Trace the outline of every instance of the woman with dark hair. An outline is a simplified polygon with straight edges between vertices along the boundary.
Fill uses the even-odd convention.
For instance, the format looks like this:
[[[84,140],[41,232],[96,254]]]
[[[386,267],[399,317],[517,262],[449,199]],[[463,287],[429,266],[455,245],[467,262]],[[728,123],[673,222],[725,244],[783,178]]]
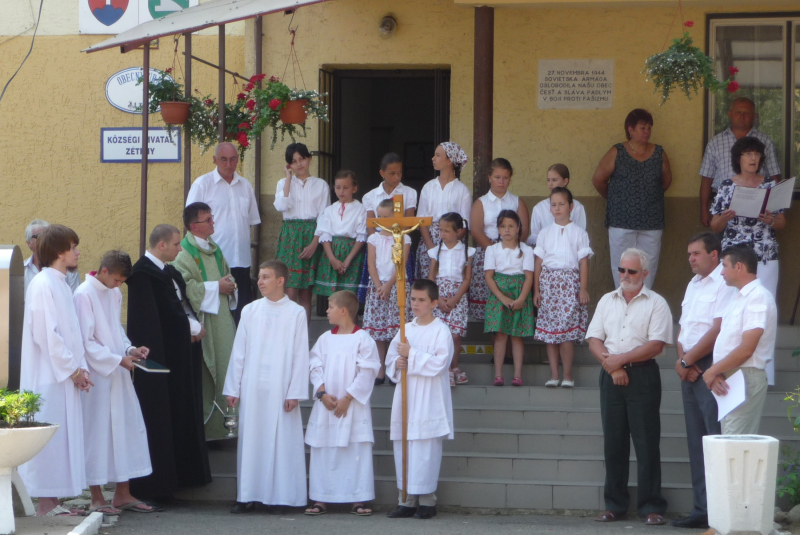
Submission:
[[[731,149],[732,166],[735,176],[722,182],[710,210],[712,215],[711,228],[713,232],[723,232],[722,243],[723,250],[733,245],[744,243],[752,244],[759,261],[757,272],[757,277],[772,294],[776,296],[778,277],[778,244],[774,232],[785,227],[786,221],[782,209],[774,213],[766,211],[758,218],[737,217],[735,212],[729,209],[734,191],[736,187],[769,189],[777,184],[760,174],[765,160],[765,146],[758,138],[746,136],[735,142]]]
[[[634,109],[626,117],[624,127],[627,142],[616,144],[604,155],[595,172],[592,181],[595,188],[607,201],[605,224],[608,229],[612,275],[617,287],[619,283],[618,265],[622,252],[629,248],[643,249],[648,255],[650,262],[649,274],[645,280],[645,286],[651,288],[657,272],[662,235],[665,225],[664,192],[671,186],[672,176],[668,157],[662,147],[649,142],[653,121],[652,115],[644,109]]]

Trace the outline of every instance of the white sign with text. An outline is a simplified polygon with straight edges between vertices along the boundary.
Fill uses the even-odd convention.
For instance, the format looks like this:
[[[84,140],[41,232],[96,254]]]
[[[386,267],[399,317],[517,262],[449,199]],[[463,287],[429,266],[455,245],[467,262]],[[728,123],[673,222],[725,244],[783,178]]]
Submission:
[[[538,109],[593,109],[612,108],[613,100],[614,60],[609,59],[565,59],[561,60],[539,60],[538,85],[537,92]]]
[[[123,128],[101,128],[101,163],[136,163],[142,160],[142,128],[121,127]],[[170,139],[165,128],[161,127],[152,127],[148,129],[149,134],[148,163],[176,163],[181,161],[181,128],[175,128]]]
[[[137,82],[142,75],[144,69],[140,67],[132,67],[118,72],[110,76],[105,87],[105,94],[109,104],[121,111],[134,114],[142,114],[134,108],[137,106],[141,106],[143,101],[143,86]],[[150,68],[150,82],[160,79],[161,73],[159,70]],[[163,76],[170,78],[167,74]]]

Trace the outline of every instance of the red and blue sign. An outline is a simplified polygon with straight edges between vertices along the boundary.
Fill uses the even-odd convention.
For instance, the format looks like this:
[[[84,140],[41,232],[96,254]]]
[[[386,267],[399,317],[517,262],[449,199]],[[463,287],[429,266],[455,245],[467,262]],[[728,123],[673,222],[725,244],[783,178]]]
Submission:
[[[129,4],[129,0],[86,0],[92,13],[97,20],[106,26],[110,26],[117,22],[123,15],[127,9]]]

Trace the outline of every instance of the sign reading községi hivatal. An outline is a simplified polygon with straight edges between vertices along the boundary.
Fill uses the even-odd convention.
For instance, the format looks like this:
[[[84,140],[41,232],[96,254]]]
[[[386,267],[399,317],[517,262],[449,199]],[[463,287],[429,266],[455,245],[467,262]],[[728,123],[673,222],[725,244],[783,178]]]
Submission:
[[[561,60],[539,60],[538,85],[538,109],[588,109],[611,108],[613,104],[614,61],[610,59],[565,59]]]
[[[130,29],[145,22],[159,18],[179,10],[198,5],[198,0],[78,0],[79,18],[79,34],[117,34]]]

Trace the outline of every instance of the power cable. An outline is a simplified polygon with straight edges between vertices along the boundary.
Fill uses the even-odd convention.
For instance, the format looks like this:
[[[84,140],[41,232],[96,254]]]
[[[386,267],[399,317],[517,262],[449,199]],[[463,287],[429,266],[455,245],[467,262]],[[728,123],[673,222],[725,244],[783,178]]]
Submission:
[[[31,43],[30,48],[23,60],[18,68],[5,85],[3,89],[2,93],[0,93],[0,100],[1,102],[7,89],[11,82],[16,76],[21,69],[24,64],[27,60],[31,53],[34,45],[36,34],[38,30],[38,26],[41,19],[41,13],[44,1],[45,0],[41,0],[37,19],[33,34]]]

